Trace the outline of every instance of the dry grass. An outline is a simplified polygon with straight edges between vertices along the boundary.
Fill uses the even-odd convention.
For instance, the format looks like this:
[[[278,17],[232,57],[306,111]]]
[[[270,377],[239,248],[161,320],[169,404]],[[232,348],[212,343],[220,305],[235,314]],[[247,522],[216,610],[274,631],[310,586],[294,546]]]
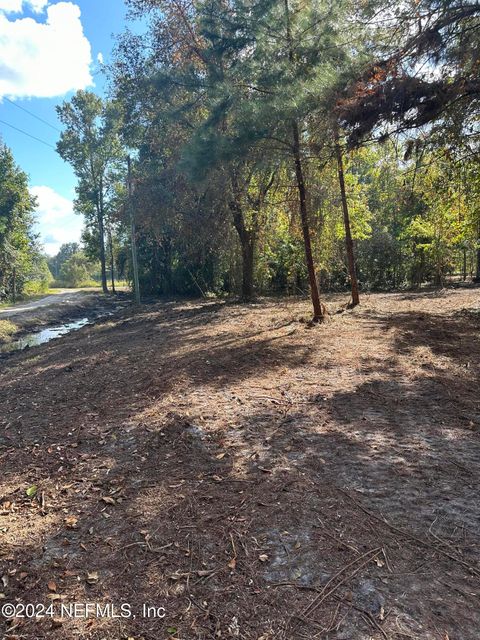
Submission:
[[[8,320],[0,320],[0,342],[6,341],[18,330],[17,326],[12,322]]]

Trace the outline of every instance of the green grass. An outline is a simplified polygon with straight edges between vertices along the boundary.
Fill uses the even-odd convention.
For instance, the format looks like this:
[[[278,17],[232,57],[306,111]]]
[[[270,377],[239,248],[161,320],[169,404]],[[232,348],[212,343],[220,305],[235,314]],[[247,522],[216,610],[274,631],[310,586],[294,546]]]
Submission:
[[[10,336],[16,332],[18,328],[14,323],[8,320],[0,320],[0,341],[4,341],[8,340]]]
[[[37,293],[29,295],[28,294],[24,294],[17,296],[17,300],[14,304],[12,301],[5,301],[0,303],[0,309],[10,307],[14,307],[18,305],[21,305],[27,302],[35,301],[43,298],[56,292],[55,289],[50,288],[46,292],[42,293]]]

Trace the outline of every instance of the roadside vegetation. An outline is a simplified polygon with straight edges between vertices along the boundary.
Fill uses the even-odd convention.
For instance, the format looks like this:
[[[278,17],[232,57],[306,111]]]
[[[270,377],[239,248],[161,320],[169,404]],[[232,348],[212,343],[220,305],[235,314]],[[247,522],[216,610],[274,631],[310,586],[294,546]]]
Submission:
[[[14,323],[9,320],[0,320],[0,343],[6,341],[17,331],[17,327]]]
[[[480,279],[480,236],[478,138],[478,8],[458,1],[387,4],[377,0],[366,2],[264,2],[202,3],[129,0],[132,17],[143,18],[149,25],[141,38],[127,30],[118,40],[114,59],[107,72],[110,90],[106,100],[83,90],[57,108],[64,128],[57,150],[78,175],[76,210],[85,217],[85,251],[99,261],[104,291],[114,269],[133,282],[136,260],[139,290],[147,295],[237,295],[248,301],[261,294],[310,294],[315,319],[323,319],[322,292],[351,290],[353,306],[359,302],[359,292],[446,284],[453,276],[464,281]]]
[[[20,299],[22,295],[30,296],[47,292],[52,281],[52,277],[47,264],[47,259],[38,243],[33,229],[35,205],[35,200],[29,193],[27,176],[16,164],[10,150],[4,145],[0,145],[0,303],[6,300],[13,302]]]

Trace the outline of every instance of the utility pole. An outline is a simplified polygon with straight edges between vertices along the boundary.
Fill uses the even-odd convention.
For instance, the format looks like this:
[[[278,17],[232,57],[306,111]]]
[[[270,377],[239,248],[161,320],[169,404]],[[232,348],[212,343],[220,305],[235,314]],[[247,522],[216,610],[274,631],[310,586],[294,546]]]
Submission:
[[[133,189],[131,170],[131,159],[129,155],[127,158],[128,170],[128,186],[129,208],[131,223],[131,235],[132,259],[134,282],[134,287],[135,305],[141,305],[140,291],[137,254],[136,240],[135,217],[134,209],[132,201]]]

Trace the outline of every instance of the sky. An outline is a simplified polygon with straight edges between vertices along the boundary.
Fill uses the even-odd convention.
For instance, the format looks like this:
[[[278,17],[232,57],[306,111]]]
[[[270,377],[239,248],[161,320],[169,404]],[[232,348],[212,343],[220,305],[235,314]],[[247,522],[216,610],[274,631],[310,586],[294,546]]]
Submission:
[[[103,96],[105,81],[101,71],[103,63],[109,62],[114,44],[114,35],[122,32],[126,23],[126,8],[123,0],[0,0],[0,137],[12,150],[17,164],[29,175],[31,191],[38,199],[36,230],[47,254],[54,255],[63,243],[81,240],[82,218],[73,212],[76,179],[70,166],[59,157],[54,149],[62,128],[56,116],[55,106],[68,99],[79,89],[89,89]]]

